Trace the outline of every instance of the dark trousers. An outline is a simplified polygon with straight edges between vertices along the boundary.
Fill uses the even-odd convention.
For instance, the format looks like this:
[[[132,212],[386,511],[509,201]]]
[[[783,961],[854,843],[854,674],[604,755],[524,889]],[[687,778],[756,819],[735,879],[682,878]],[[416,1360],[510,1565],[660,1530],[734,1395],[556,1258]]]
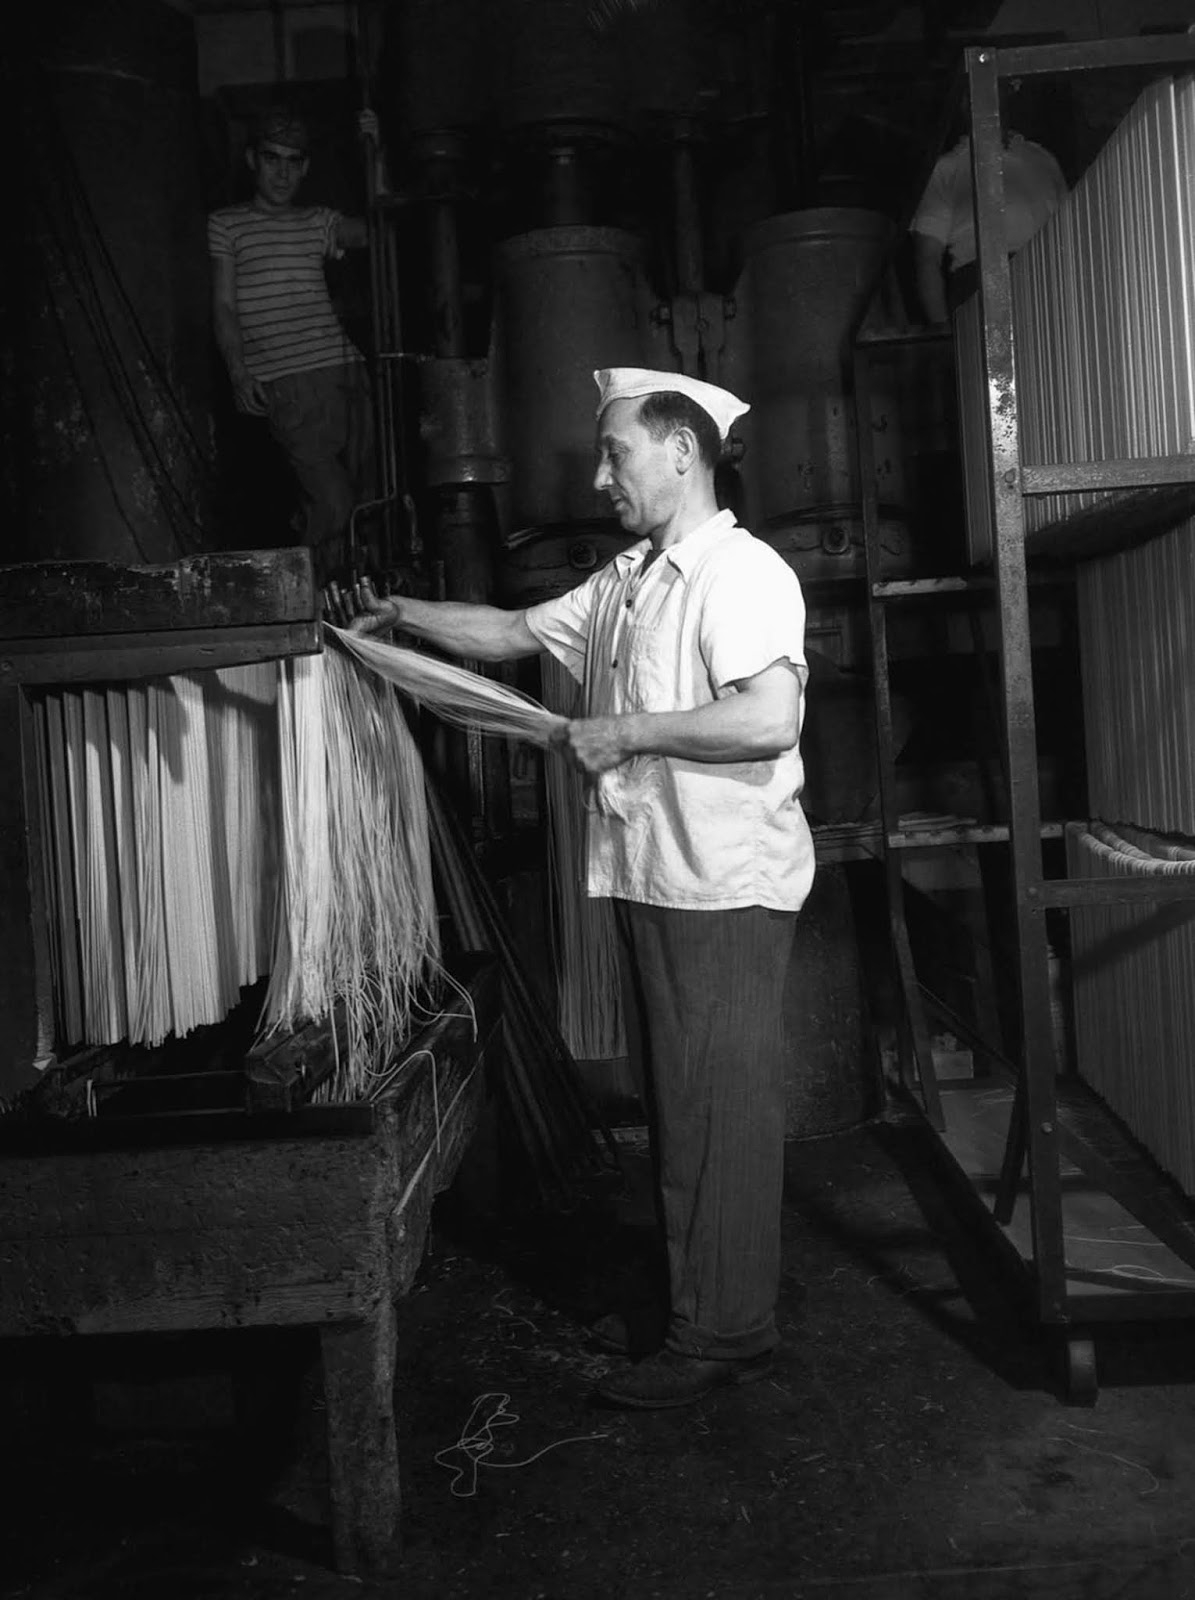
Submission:
[[[265,383],[268,400],[267,423],[275,440],[284,452],[298,482],[303,508],[303,541],[313,549],[322,577],[347,558],[346,534],[354,506],[369,495],[367,480],[370,440],[368,376],[362,363],[357,362],[288,375]]]
[[[721,911],[675,910],[616,900],[616,917],[623,946],[626,1007],[633,1043],[642,1060],[659,1214],[667,1249],[670,1297],[667,1348],[689,1355],[731,1359],[758,1355],[779,1343],[774,1311],[779,1282],[785,1112],[782,1000],[797,914],[754,907]]]

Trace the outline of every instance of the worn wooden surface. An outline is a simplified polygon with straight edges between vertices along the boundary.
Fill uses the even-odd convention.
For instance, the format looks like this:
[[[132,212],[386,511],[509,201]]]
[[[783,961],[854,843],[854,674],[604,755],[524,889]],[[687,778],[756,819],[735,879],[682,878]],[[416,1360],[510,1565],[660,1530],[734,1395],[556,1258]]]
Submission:
[[[48,1152],[0,1156],[0,1336],[45,1333],[118,1333],[336,1321],[370,1314],[383,1294],[404,1290],[418,1264],[423,1228],[403,1215],[409,1205],[415,1215],[460,1158],[479,1089],[475,1050],[451,1020],[429,1031],[431,1055],[415,1058],[392,1100],[374,1108],[372,1132],[302,1137],[303,1111],[294,1114],[295,1135],[254,1139],[252,1118],[228,1119],[240,1136],[213,1142],[108,1149],[98,1148],[103,1123],[87,1128],[98,1147]]]
[[[205,554],[163,565],[132,566],[96,561],[29,563],[0,567],[0,639],[10,640],[234,627],[305,622],[317,616],[318,609],[309,549],[295,548]]]
[[[258,1326],[318,1325],[325,1351],[335,1546],[343,1569],[382,1576],[397,1560],[400,1491],[390,1394],[395,1373],[393,1303],[409,1288],[421,1260],[434,1195],[451,1181],[476,1125],[484,1095],[487,1049],[498,1036],[496,969],[491,962],[475,966],[468,983],[478,1017],[441,1017],[410,1042],[408,1061],[392,1091],[372,1107],[311,1107],[269,1120],[291,1135],[129,1148],[64,1149],[0,1153],[0,1337],[161,1332]],[[304,1136],[303,1126],[339,1110],[360,1113],[357,1132]],[[256,1119],[239,1117],[237,1127],[251,1130]]]
[[[146,630],[65,638],[11,640],[0,644],[0,684],[71,685],[123,681],[244,665],[318,652],[322,647],[321,623],[315,618],[304,621],[170,631]]]
[[[312,1141],[279,1140],[169,1149],[5,1158],[0,1163],[0,1334],[117,1333],[319,1322],[370,1310],[384,1290],[386,1278],[382,1241],[386,1224],[385,1160],[377,1141],[347,1138]]]
[[[291,549],[203,555],[156,567],[89,561],[0,565],[0,762],[6,775],[0,800],[0,896],[4,917],[0,962],[0,1012],[7,1026],[0,1048],[0,1102],[26,1091],[38,1080],[37,1064],[49,1053],[52,1007],[36,765],[30,734],[30,705],[21,686],[128,680],[314,652],[321,647],[319,612],[309,550]]]
[[[365,1323],[321,1330],[335,1561],[339,1571],[381,1577],[393,1575],[401,1553],[401,1485],[394,1413],[394,1378],[397,1329],[394,1302],[387,1296]]]
[[[332,1019],[324,1018],[296,1030],[272,1036],[254,1045],[244,1059],[246,1109],[252,1112],[289,1111],[301,1105],[334,1070],[337,1057],[335,1028]],[[340,1036],[344,1038],[344,1028],[340,1024]]]

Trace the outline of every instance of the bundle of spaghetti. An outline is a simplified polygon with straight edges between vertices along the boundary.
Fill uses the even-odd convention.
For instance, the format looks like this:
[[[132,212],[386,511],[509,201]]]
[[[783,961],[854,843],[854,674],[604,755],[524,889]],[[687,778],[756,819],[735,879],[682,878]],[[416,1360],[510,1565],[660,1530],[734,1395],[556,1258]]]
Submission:
[[[162,691],[157,684],[129,688],[130,765],[134,774],[134,835],[136,842],[136,870],[131,882],[137,897],[139,930],[137,954],[138,986],[129,1017],[129,1035],[132,1040],[157,1044],[169,1034],[173,1025],[166,974],[167,955],[162,864],[164,860],[160,785],[157,779],[161,757],[159,739],[159,710]]]
[[[78,942],[70,809],[67,793],[63,707],[60,695],[47,694],[32,700],[36,755],[44,903],[48,909],[48,938],[52,986],[56,1001],[58,1037],[70,1040],[83,1037],[82,975]]]
[[[147,721],[152,739],[144,769],[156,796],[148,795],[141,833],[146,845],[147,905],[142,914],[144,968],[148,978],[143,1003],[157,1016],[149,1037],[183,1033],[223,1017],[237,1003],[242,987],[262,976],[267,949],[262,933],[273,901],[274,879],[266,843],[273,835],[278,783],[273,753],[277,666],[270,662],[156,680],[148,689]]]
[[[272,887],[276,880],[278,769],[277,717],[278,665],[274,660],[215,670],[215,683],[207,700],[209,733],[215,770],[222,776],[216,792],[224,795],[224,838],[231,895],[233,946],[238,956],[234,979],[239,986],[254,982],[266,968],[271,934]]]
[[[159,1044],[168,1035],[220,1020],[237,1001],[241,986],[260,977],[264,920],[274,899],[270,871],[259,841],[275,831],[267,821],[276,788],[261,753],[272,747],[273,663],[115,687],[47,692],[35,706],[46,895],[59,1044]]]
[[[111,1043],[124,1036],[127,1020],[122,912],[116,853],[116,829],[105,698],[101,691],[87,690],[70,698],[67,708],[68,774],[76,833],[76,861],[81,864],[75,891],[83,911],[82,946],[84,954],[85,1006],[84,1023],[90,1037],[100,1043]]]
[[[1190,449],[1195,432],[1195,79],[1163,77],[1145,89],[1054,217],[1015,255],[1011,265],[1021,458],[1029,463],[1063,463],[1166,456]],[[960,395],[969,486],[969,538],[975,560],[991,554],[990,508],[986,478],[987,444],[978,302],[973,299],[955,315]],[[1030,499],[1025,506],[1029,531],[1087,509],[1107,495],[1089,491]]]
[[[550,758],[544,766],[548,808],[551,923],[557,982],[557,1009],[560,1031],[574,1057],[580,1061],[616,1059],[626,1054],[616,929],[610,901],[588,895],[585,788],[583,777],[564,760]],[[566,669],[551,656],[540,658],[544,699],[549,708],[567,717],[577,716],[578,686]]]
[[[438,945],[422,762],[395,695],[336,649],[283,664],[279,687],[281,854],[274,954],[261,1023],[263,1035],[335,1014],[344,1018],[344,1053],[325,1097],[358,1098],[399,1049],[437,963]]]
[[[437,935],[421,761],[396,696],[387,685],[335,649],[327,655],[177,676],[120,688],[52,691],[39,702],[35,717],[53,967],[60,1044],[150,1044],[220,1020],[239,1002],[243,988],[271,970],[262,1025],[268,1030],[335,1014],[345,1020],[344,1060],[329,1093],[352,1098],[401,1044],[436,959]]]
[[[199,1025],[222,1018],[237,998],[224,951],[230,932],[231,913],[226,861],[212,813],[212,798],[215,788],[208,739],[204,692],[211,675],[180,674],[158,683],[159,769],[161,817],[163,913],[171,1031],[181,1036]]]
[[[1195,604],[1195,519],[1145,544],[1083,563],[1078,573],[1077,589],[1090,807],[1100,816],[1126,819],[1161,832],[1195,837],[1195,644],[1190,621]]]
[[[506,1048],[494,1084],[510,1125],[521,1143],[529,1171],[544,1203],[572,1202],[580,1182],[617,1168],[617,1147],[586,1090],[570,1052],[539,996],[532,990],[493,893],[456,820],[429,779],[428,812],[434,864],[444,906],[460,946],[464,951],[488,951],[498,959],[503,979],[503,1025]]]
[[[511,687],[435,657],[364,634],[356,634],[325,623],[326,631],[340,641],[358,660],[417,702],[451,723],[546,746],[567,720],[550,712],[532,698]]]
[[[1166,905],[1077,906],[1072,912],[1072,980],[1077,1064],[1079,1071],[1158,1161],[1190,1193],[1195,1193],[1195,1074],[1191,1066],[1195,1041],[1195,922],[1189,902]],[[1067,825],[1068,872],[1078,877],[1195,875],[1195,841],[1177,842],[1135,827],[1096,823]]]
[[[1023,458],[1029,461],[1091,461],[1173,455],[1190,448],[1195,432],[1195,79],[1166,77],[1145,89],[1059,211],[1016,257],[1013,265]],[[1029,501],[1028,524],[1031,528],[1091,505],[1099,497],[1090,492]]]
[[[115,839],[115,881],[119,888],[121,951],[124,979],[124,1029],[137,1006],[139,981],[138,946],[141,923],[137,855],[137,778],[130,710],[127,698],[117,690],[108,690],[104,695],[107,717]]]
[[[326,957],[333,890],[330,861],[321,656],[303,656],[284,661],[279,670],[277,717],[279,764],[279,821],[280,853],[270,979],[262,1011],[266,1029],[295,1025],[329,1014],[332,1002]]]

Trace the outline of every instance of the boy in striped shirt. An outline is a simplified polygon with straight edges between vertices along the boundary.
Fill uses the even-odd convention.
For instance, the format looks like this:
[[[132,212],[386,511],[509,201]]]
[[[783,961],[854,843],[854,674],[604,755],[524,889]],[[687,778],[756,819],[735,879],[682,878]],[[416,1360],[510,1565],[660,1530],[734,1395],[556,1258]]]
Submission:
[[[262,114],[246,158],[256,186],[251,200],[213,212],[208,219],[208,244],[213,266],[213,314],[216,340],[228,371],[238,410],[264,419],[295,473],[304,507],[303,539],[311,548],[320,580],[344,560],[344,539],[358,492],[359,465],[369,438],[369,394],[363,358],[345,332],[331,304],[325,274],[326,261],[368,243],[367,224],[326,207],[296,205],[296,194],[308,170],[308,135],[304,123],[286,107],[272,107]],[[364,111],[359,124],[362,134],[377,139],[376,116]]]

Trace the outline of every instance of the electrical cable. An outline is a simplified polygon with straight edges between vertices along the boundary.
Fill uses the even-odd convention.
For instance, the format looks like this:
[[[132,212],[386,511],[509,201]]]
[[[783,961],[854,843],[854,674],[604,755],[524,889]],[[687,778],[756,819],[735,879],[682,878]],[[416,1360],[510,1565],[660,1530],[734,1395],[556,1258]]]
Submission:
[[[457,1498],[474,1497],[477,1493],[480,1468],[515,1470],[529,1466],[551,1451],[565,1444],[608,1438],[609,1432],[572,1436],[554,1441],[522,1460],[509,1462],[489,1460],[496,1447],[494,1428],[518,1425],[520,1416],[509,1409],[511,1397],[508,1393],[490,1392],[477,1397],[468,1420],[454,1444],[435,1453],[433,1460],[454,1474],[449,1490]]]

